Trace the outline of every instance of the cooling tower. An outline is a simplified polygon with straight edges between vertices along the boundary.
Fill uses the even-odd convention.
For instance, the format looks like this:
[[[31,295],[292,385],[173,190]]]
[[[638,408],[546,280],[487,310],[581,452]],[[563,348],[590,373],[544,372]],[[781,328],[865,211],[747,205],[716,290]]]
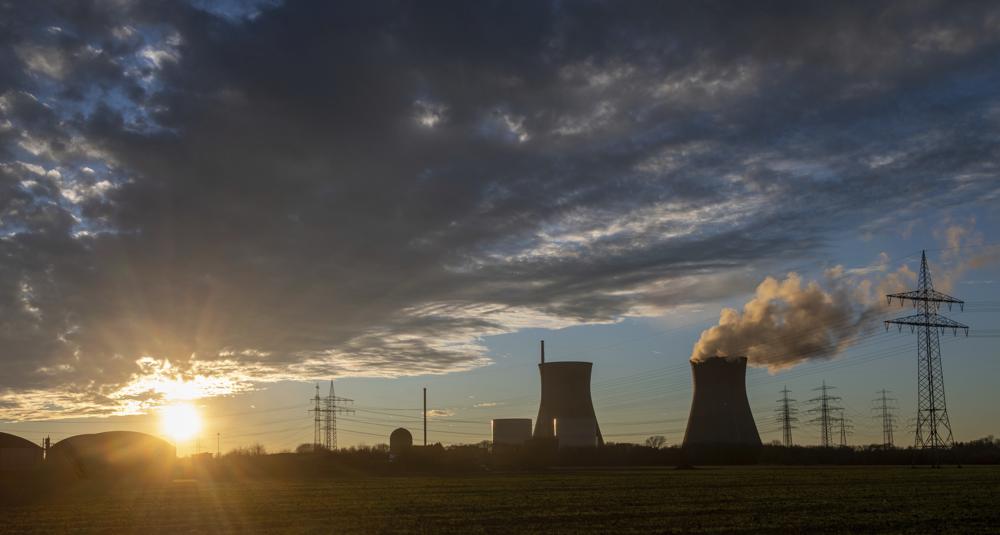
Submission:
[[[694,387],[692,404],[683,444],[683,448],[698,447],[730,447],[757,448],[762,445],[748,401],[745,384],[747,357],[713,358],[702,361],[691,361]]]
[[[582,443],[603,445],[603,438],[596,419],[590,392],[592,362],[554,362],[544,363],[544,352],[539,367],[541,382],[541,400],[533,437],[538,438],[551,438],[556,436],[554,420],[573,421],[575,428],[587,427],[583,422],[592,424],[595,441],[583,440],[583,437],[574,436],[574,443]]]

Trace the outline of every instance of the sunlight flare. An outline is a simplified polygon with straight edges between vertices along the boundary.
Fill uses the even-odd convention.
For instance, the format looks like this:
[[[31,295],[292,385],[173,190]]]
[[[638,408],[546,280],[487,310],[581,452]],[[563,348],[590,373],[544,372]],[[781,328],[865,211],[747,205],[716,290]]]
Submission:
[[[201,417],[197,409],[192,404],[179,404],[162,407],[160,410],[160,421],[161,431],[176,441],[180,441],[187,440],[195,436],[201,429]]]

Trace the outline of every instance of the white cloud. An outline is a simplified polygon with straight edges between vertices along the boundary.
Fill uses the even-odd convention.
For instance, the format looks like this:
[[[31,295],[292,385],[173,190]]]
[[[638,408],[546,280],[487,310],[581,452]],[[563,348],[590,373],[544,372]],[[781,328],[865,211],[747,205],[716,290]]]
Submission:
[[[52,47],[48,47],[33,45],[22,45],[15,48],[16,53],[29,70],[49,76],[56,79],[62,79],[66,72],[68,66],[66,60],[58,49]]]

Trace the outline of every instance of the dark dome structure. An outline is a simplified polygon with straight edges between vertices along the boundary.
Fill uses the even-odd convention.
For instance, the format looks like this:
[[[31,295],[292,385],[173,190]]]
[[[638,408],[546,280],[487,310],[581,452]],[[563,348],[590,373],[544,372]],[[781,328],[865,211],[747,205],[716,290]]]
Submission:
[[[127,431],[112,431],[93,434],[77,435],[63,440],[51,446],[46,462],[55,470],[65,473],[87,478],[167,478],[172,472],[176,458],[175,447],[162,439],[143,433]]]
[[[411,447],[413,443],[412,435],[406,428],[397,428],[391,433],[389,438],[390,446],[390,454],[398,455]]]
[[[0,471],[6,471],[27,470],[39,466],[43,458],[43,449],[39,446],[23,438],[10,434],[0,432]]]

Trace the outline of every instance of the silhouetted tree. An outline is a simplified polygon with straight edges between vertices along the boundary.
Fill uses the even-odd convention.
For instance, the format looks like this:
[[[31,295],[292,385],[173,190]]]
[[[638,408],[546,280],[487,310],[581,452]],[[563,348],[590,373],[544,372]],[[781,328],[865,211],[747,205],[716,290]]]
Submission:
[[[660,435],[657,435],[648,437],[643,444],[647,447],[658,449],[663,448],[666,444],[666,440],[664,436]]]

